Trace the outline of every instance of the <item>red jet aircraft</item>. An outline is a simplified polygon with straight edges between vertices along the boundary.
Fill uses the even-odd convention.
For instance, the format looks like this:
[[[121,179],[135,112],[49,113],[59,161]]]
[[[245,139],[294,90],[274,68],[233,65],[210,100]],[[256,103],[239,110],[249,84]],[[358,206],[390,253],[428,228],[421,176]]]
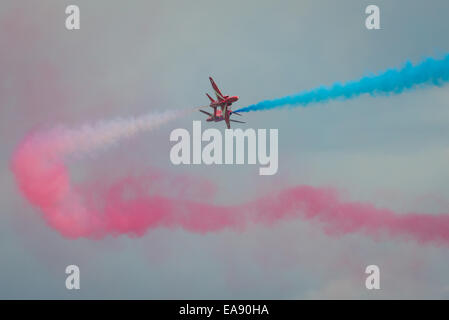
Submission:
[[[214,81],[211,77],[209,77],[210,81],[215,93],[217,100],[214,100],[207,92],[206,94],[208,98],[209,98],[211,102],[209,106],[214,109],[214,113],[212,114],[203,110],[198,110],[201,112],[210,116],[205,120],[209,122],[211,121],[216,122],[225,121],[228,129],[230,129],[230,122],[245,123],[245,122],[230,119],[231,114],[236,114],[240,116],[241,115],[233,111],[229,108],[232,104],[238,100],[238,96],[227,96],[229,95],[224,96],[220,91]],[[221,108],[217,110],[218,106]]]

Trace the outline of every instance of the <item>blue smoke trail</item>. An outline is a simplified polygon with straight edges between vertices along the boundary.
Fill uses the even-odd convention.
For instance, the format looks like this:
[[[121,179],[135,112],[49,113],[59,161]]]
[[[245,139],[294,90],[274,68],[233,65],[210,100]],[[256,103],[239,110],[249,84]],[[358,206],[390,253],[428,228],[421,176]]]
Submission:
[[[308,91],[301,92],[301,93],[272,100],[266,100],[237,110],[234,112],[243,112],[267,110],[288,106],[301,106],[305,107],[312,103],[325,102],[336,99],[342,100],[349,99],[365,94],[369,94],[372,96],[403,93],[401,92],[415,88],[420,85],[433,85],[440,86],[449,80],[449,53],[443,59],[439,60],[432,58],[428,58],[415,65],[408,61],[401,69],[389,69],[380,74],[367,76],[355,81],[350,81],[343,84],[336,83],[329,87],[321,87]]]

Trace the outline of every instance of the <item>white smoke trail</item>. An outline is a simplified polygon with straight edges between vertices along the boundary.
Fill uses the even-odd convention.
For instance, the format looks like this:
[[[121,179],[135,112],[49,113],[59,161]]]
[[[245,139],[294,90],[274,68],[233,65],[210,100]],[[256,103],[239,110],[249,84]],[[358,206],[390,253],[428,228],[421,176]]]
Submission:
[[[39,145],[46,150],[48,156],[59,158],[70,155],[77,154],[87,154],[99,148],[106,148],[116,143],[121,139],[131,137],[141,132],[153,130],[166,123],[192,111],[190,108],[186,110],[174,110],[157,113],[151,113],[136,117],[120,118],[109,120],[102,120],[93,124],[85,124],[77,128],[68,128],[64,126],[59,126],[52,129],[50,131],[37,133],[32,138],[32,144]]]

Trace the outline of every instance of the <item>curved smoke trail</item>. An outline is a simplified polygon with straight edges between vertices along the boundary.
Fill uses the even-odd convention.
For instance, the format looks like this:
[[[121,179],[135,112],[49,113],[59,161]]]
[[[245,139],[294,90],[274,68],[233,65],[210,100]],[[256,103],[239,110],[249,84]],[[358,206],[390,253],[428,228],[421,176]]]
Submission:
[[[313,103],[326,102],[330,100],[343,99],[350,99],[365,94],[369,94],[374,96],[379,95],[398,94],[417,87],[421,85],[441,85],[449,80],[449,54],[440,60],[429,58],[415,65],[408,61],[402,68],[396,69],[389,69],[377,75],[367,76],[355,81],[350,81],[343,84],[336,83],[329,87],[321,87],[301,93],[272,100],[266,100],[237,110],[234,112],[244,112],[268,110],[288,106],[300,106],[305,107]]]
[[[106,121],[101,121],[92,125],[87,124],[75,129],[66,128],[62,126],[57,127],[45,132],[37,132],[26,137],[16,150],[12,159],[12,168],[20,189],[30,203],[40,208],[49,224],[57,229],[64,235],[70,237],[85,235],[89,234],[94,235],[101,217],[87,207],[80,189],[71,185],[69,172],[64,162],[67,156],[74,154],[81,154],[109,146],[126,137],[130,137],[140,132],[151,130],[190,111],[169,111],[157,114],[149,114],[139,117],[122,118]]]
[[[202,233],[215,232],[227,229],[241,230],[252,224],[270,225],[279,221],[299,218],[320,221],[328,233],[341,234],[358,232],[371,236],[385,235],[414,239],[420,242],[449,245],[449,215],[412,214],[398,214],[390,210],[377,208],[369,204],[342,201],[336,192],[330,189],[301,186],[289,188],[244,204],[229,206],[220,206],[194,199],[211,199],[210,185],[196,179],[178,178],[167,185],[169,177],[159,172],[136,176],[128,176],[111,183],[104,181],[93,181],[92,187],[74,185],[70,178],[69,171],[64,161],[68,154],[86,152],[113,144],[119,140],[142,131],[153,129],[162,124],[183,114],[183,112],[168,112],[140,117],[101,122],[93,126],[86,125],[76,129],[56,128],[47,132],[31,134],[17,147],[12,159],[12,169],[21,192],[32,205],[40,209],[46,222],[64,236],[70,238],[99,238],[109,235],[121,235],[140,236],[150,229],[159,227],[180,228],[193,232]],[[193,196],[185,195],[186,191],[193,192]]]

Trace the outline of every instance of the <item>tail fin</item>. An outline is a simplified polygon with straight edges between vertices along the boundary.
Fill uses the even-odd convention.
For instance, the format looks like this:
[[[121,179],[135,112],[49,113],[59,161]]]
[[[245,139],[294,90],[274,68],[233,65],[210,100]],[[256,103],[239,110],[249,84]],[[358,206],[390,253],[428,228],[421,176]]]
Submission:
[[[227,107],[225,104],[224,111],[224,116],[226,124],[228,129],[230,129],[230,113],[232,113],[228,111],[226,107]]]
[[[211,102],[215,102],[213,98],[207,93],[206,94],[208,98],[209,98]]]

